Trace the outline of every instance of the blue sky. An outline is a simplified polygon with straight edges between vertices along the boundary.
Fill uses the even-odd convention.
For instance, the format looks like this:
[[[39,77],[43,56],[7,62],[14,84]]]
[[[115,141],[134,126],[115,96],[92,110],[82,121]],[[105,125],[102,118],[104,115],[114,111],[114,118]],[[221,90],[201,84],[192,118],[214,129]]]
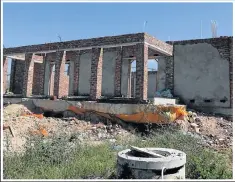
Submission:
[[[143,32],[144,22],[147,21],[145,31],[159,39],[164,41],[171,40],[180,40],[201,38],[201,23],[202,21],[203,38],[207,38],[211,37],[211,29],[210,24],[211,20],[216,20],[218,24],[218,35],[228,36],[232,36],[232,3],[4,3],[3,8],[3,25],[4,47],[10,47],[59,41],[58,35],[60,35],[63,41],[111,35],[116,35],[130,33]]]

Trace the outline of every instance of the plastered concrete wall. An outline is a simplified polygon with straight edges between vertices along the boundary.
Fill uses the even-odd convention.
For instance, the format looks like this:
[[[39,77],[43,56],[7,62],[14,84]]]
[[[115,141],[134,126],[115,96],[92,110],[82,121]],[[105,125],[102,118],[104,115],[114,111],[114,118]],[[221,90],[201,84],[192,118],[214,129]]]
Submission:
[[[149,71],[148,74],[148,98],[153,98],[155,96],[157,83],[156,81],[157,79],[157,71]]]
[[[127,97],[128,91],[128,78],[129,76],[128,71],[128,67],[130,60],[126,59],[123,59],[122,62],[122,68],[121,83],[121,94],[125,96],[126,97]]]
[[[115,66],[116,56],[116,52],[104,52],[103,58],[102,73],[102,96],[114,96],[115,76]]]
[[[166,61],[165,57],[158,57],[158,66],[157,77],[155,81],[154,80],[150,82],[150,84],[154,84],[154,81],[157,85],[156,86],[157,91],[160,91],[166,88]],[[151,94],[150,92],[149,94]]]
[[[91,69],[91,53],[84,53],[86,54],[82,54],[80,58],[80,62],[79,77],[79,88],[78,86],[79,95],[89,95],[90,93],[90,85]]]
[[[198,43],[196,44],[174,45],[174,94],[180,96],[181,99],[188,103],[193,100],[195,101],[194,106],[209,106],[230,107],[230,97],[229,74],[229,61],[220,56],[220,52],[214,47],[208,43]],[[221,102],[221,100],[226,100],[226,102]],[[211,100],[211,102],[204,101],[206,100]]]
[[[157,84],[157,71],[148,71],[148,91],[147,95],[148,93],[148,98],[154,98],[155,96]],[[135,79],[136,81],[135,74],[136,76],[136,72],[132,72],[132,76],[131,74],[132,79],[131,79],[132,81],[131,82],[132,92],[132,96],[135,97],[135,90],[134,90],[136,82]]]

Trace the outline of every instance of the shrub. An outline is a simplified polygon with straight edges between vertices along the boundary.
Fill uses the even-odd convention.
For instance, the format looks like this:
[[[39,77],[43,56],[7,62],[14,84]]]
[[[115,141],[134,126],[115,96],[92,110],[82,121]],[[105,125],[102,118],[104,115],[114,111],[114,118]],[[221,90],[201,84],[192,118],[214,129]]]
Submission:
[[[218,153],[211,149],[206,149],[200,145],[201,141],[190,136],[174,130],[165,128],[157,130],[151,136],[138,136],[134,141],[126,140],[118,140],[115,144],[105,143],[95,146],[83,145],[75,141],[71,142],[71,138],[77,138],[73,136],[60,135],[46,139],[35,137],[29,139],[26,145],[26,150],[24,154],[14,154],[10,156],[4,154],[4,179],[79,179],[102,178],[115,178],[117,152],[126,148],[132,145],[140,147],[149,147],[172,148],[180,150],[187,154],[186,173],[186,178],[191,179],[232,179],[232,167],[231,162],[232,150],[225,153]],[[114,150],[113,145],[122,146]]]

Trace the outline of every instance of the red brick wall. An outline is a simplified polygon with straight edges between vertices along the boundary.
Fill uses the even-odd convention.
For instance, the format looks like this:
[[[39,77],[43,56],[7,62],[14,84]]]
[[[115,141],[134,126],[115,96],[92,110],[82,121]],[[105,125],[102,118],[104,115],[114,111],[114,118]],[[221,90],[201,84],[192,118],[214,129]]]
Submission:
[[[11,83],[10,87],[12,92],[15,94],[22,94],[23,82],[23,74],[25,67],[25,61],[14,60],[12,63],[13,63],[11,67]]]
[[[101,97],[102,79],[102,73],[103,55],[103,49],[101,48],[93,48],[92,51],[91,69],[90,92],[90,96],[91,100],[95,100],[100,98]]]
[[[68,77],[65,72],[66,54],[66,52],[64,51],[57,51],[56,57],[55,68],[54,85],[54,95],[58,97],[59,98],[64,97],[62,96],[67,96],[68,94],[69,81]]]
[[[72,55],[70,61],[74,61],[74,71],[73,90],[72,95],[73,95],[77,96],[78,94],[79,78],[80,61],[80,51],[74,51]],[[71,66],[70,69],[72,69]],[[69,80],[69,77],[68,78]]]
[[[33,58],[33,54],[30,53],[25,55],[25,68],[23,74],[23,87],[22,91],[23,97],[28,97],[32,95],[33,81],[34,64]]]
[[[122,62],[122,47],[118,47],[117,50],[116,58],[115,73],[115,93],[114,91],[115,96],[121,96],[121,78]]]
[[[49,76],[50,74],[50,78],[49,85],[50,83],[49,87],[50,91],[49,93],[50,95],[54,95],[54,78],[55,72],[54,74],[53,68],[54,64],[50,64],[50,72]]]
[[[135,95],[136,99],[141,100],[139,101],[147,100],[147,96],[148,80],[148,70],[147,66],[148,60],[148,46],[145,44],[137,44],[136,61],[136,93]]]
[[[34,68],[33,83],[33,88],[32,93],[35,95],[43,95],[44,93],[44,89],[43,91],[44,85],[44,64],[42,63],[34,63]]]

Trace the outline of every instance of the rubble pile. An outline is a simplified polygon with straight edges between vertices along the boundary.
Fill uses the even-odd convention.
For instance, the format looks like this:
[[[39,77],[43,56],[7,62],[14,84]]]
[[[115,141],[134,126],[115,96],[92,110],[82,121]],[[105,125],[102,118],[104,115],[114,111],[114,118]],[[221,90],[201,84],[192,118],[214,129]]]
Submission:
[[[206,146],[210,146],[214,148],[225,148],[232,147],[233,139],[233,134],[232,121],[226,119],[222,117],[216,116],[208,116],[207,114],[196,112],[189,111],[188,113],[188,117],[184,120],[179,120],[175,122],[181,127],[181,129],[184,131],[200,137],[204,140]]]
[[[6,127],[10,126],[10,130],[4,130],[4,149],[15,151],[22,151],[27,138],[33,135],[39,135],[43,137],[48,137],[60,134],[71,135],[78,141],[82,143],[87,143],[94,145],[104,141],[115,142],[117,138],[121,138],[124,140],[136,138],[134,134],[126,130],[128,127],[123,128],[123,124],[119,125],[111,122],[105,124],[99,119],[90,122],[80,118],[74,117],[60,118],[47,116],[42,114],[37,114],[32,111],[32,107],[29,111],[25,106],[17,104],[12,104],[5,107],[3,112],[4,116],[3,123]],[[224,118],[216,116],[211,116],[201,113],[189,111],[186,119],[176,120],[175,124],[181,127],[184,132],[193,136],[203,139],[205,145],[211,147],[218,149],[223,148],[232,148],[233,135],[232,122]],[[11,130],[14,135],[10,133]],[[124,124],[126,125],[131,126],[128,124]]]
[[[130,138],[135,136],[117,124],[104,124],[100,122],[96,123],[90,122],[84,120],[80,120],[75,117],[62,118],[46,117],[38,117],[38,115],[31,113],[28,109],[21,105],[8,105],[4,110],[4,125],[10,126],[14,131],[14,137],[12,137],[8,131],[4,131],[4,146],[5,150],[7,143],[10,143],[10,150],[15,151],[22,151],[27,138],[33,135],[40,135],[43,137],[53,136],[59,134],[73,135],[73,137],[80,142],[85,142],[87,141],[91,144],[95,144],[100,142],[98,141],[106,141],[115,142],[117,137]],[[14,106],[15,112],[12,111]]]

